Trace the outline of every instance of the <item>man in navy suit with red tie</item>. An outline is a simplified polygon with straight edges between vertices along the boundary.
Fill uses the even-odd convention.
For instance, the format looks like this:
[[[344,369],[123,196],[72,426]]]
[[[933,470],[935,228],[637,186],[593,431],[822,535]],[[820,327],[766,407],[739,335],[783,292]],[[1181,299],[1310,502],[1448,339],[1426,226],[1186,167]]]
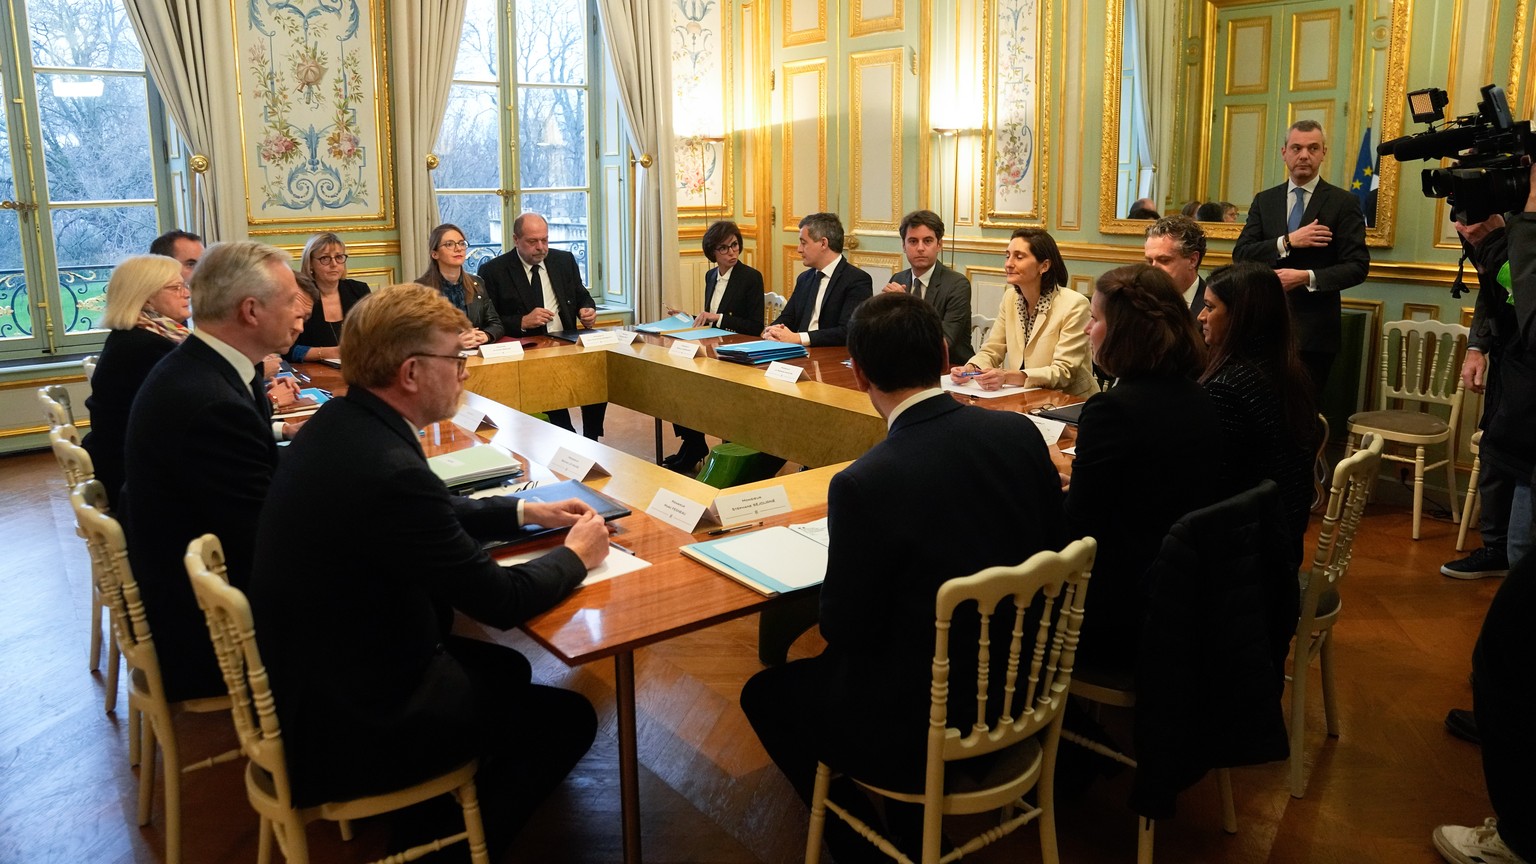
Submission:
[[[496,257],[481,267],[479,273],[510,337],[548,335],[551,323],[557,323],[556,329],[568,331],[592,327],[596,318],[595,302],[584,286],[576,259],[570,252],[549,247],[549,223],[539,214],[523,213],[513,221],[514,251]],[[582,406],[583,436],[596,441],[603,433],[606,402]],[[554,425],[574,431],[568,409],[561,408],[546,412]]]
[[[871,276],[842,257],[844,232],[839,217],[832,213],[814,213],[801,219],[798,250],[807,269],[797,280],[795,288],[782,313],[763,333],[764,338],[814,347],[845,345],[848,324],[855,308],[874,293]]]
[[[1290,126],[1282,154],[1290,176],[1287,182],[1257,193],[1232,254],[1234,261],[1254,261],[1274,267],[1286,291],[1297,334],[1299,353],[1319,393],[1324,387],[1341,339],[1339,292],[1365,281],[1370,261],[1360,203],[1350,192],[1323,181],[1318,174],[1327,152],[1324,128],[1314,120],[1299,120]]]

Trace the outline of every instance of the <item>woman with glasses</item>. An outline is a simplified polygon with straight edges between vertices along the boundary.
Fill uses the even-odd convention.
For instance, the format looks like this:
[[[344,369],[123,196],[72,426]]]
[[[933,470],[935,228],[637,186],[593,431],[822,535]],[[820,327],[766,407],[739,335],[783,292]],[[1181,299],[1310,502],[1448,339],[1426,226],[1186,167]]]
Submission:
[[[1272,267],[1249,262],[1218,268],[1207,280],[1200,323],[1210,355],[1199,381],[1213,400],[1230,453],[1239,456],[1229,468],[1234,492],[1250,488],[1266,478],[1278,485],[1299,565],[1314,492],[1310,466],[1320,437],[1312,386],[1297,353],[1285,290]]]
[[[1075,459],[1065,504],[1069,537],[1094,536],[1100,544],[1093,574],[1092,615],[1085,618],[1078,657],[1081,663],[1110,668],[1125,668],[1135,659],[1143,612],[1142,575],[1156,557],[1171,526],[1188,512],[1216,503],[1228,493],[1223,471],[1227,464],[1215,407],[1196,379],[1205,365],[1205,350],[1187,304],[1167,273],[1140,263],[1111,270],[1099,278],[1091,303],[1086,333],[1093,359],[1118,384],[1087,401],[1080,416]]]
[[[344,317],[358,301],[369,294],[370,288],[363,282],[346,278],[348,256],[345,245],[334,232],[322,232],[314,236],[305,244],[296,281],[314,302],[302,332],[287,356],[294,362],[330,360],[340,360],[339,344]]]
[[[442,224],[433,229],[429,237],[429,251],[433,262],[415,282],[432,288],[438,291],[469,318],[471,329],[461,334],[461,344],[464,349],[473,349],[488,342],[494,343],[503,337],[505,329],[497,311],[481,280],[463,268],[468,252],[468,244],[463,233],[456,225]]]
[[[1053,236],[1041,229],[1025,228],[1014,231],[1005,254],[1005,278],[1010,288],[1004,290],[996,321],[981,349],[965,365],[952,368],[951,379],[959,385],[972,380],[985,391],[1006,386],[1049,388],[1082,398],[1098,391],[1088,356],[1088,343],[1083,331],[1088,319],[1088,300],[1068,287],[1068,272]]]
[[[693,321],[696,327],[712,326],[745,334],[759,334],[764,327],[764,282],[760,272],[740,262],[743,240],[736,222],[721,220],[709,226],[702,238],[702,249],[706,258],[716,265],[705,274],[704,305]],[[683,441],[678,452],[663,460],[663,465],[681,473],[692,473],[708,451],[704,433],[674,424],[674,430]]]
[[[189,333],[186,323],[190,316],[190,293],[179,262],[167,256],[149,255],[129,257],[114,268],[106,290],[107,307],[103,322],[109,331],[92,380],[92,391],[85,404],[91,420],[91,430],[82,443],[91,454],[97,480],[101,480],[113,508],[118,508],[120,489],[125,478],[123,450],[130,407],[145,379],[158,361],[173,350]]]

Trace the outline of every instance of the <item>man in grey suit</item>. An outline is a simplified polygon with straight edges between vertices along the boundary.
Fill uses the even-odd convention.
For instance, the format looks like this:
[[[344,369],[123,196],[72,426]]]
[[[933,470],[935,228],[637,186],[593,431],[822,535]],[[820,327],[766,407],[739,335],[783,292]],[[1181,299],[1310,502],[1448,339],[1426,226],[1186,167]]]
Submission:
[[[1205,281],[1198,272],[1207,248],[1206,236],[1195,220],[1181,215],[1159,218],[1147,231],[1144,248],[1145,262],[1162,270],[1169,275],[1196,317],[1204,308]]]
[[[915,210],[903,217],[899,225],[904,252],[911,268],[894,273],[884,292],[908,292],[929,302],[937,311],[942,322],[951,365],[964,365],[974,353],[970,332],[971,322],[971,285],[965,276],[945,266],[941,260],[945,224],[933,210]]]
[[[1257,193],[1232,253],[1233,261],[1254,261],[1274,267],[1284,286],[1296,329],[1299,353],[1319,394],[1323,389],[1341,340],[1339,292],[1365,281],[1371,257],[1365,243],[1365,226],[1359,201],[1349,192],[1324,181],[1318,175],[1327,151],[1324,129],[1314,120],[1299,120],[1290,126],[1282,153],[1289,174],[1288,181]]]

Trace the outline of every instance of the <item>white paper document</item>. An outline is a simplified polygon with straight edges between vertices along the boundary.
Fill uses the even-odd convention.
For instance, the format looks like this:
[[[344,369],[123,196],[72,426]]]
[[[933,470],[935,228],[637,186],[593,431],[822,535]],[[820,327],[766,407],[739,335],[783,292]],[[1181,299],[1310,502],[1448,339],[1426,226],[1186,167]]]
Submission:
[[[1047,445],[1055,444],[1060,438],[1066,427],[1066,423],[1031,414],[1026,414],[1025,416],[1035,424]]]
[[[1004,386],[997,390],[984,390],[971,379],[964,384],[956,384],[947,374],[941,377],[941,386],[944,391],[969,396],[974,398],[989,399],[998,398],[1041,389],[1036,387],[1028,387]]]
[[[651,566],[651,563],[625,551],[610,546],[609,554],[599,566],[590,570],[581,585],[586,586]],[[537,551],[522,553],[497,560],[505,568],[535,560],[552,550],[545,549]]]
[[[785,534],[792,531],[787,527],[778,527],[752,532],[724,541],[716,541],[713,547],[731,558],[748,565],[778,583],[791,590],[817,584],[824,580],[827,563],[827,547],[819,543],[786,542]]]

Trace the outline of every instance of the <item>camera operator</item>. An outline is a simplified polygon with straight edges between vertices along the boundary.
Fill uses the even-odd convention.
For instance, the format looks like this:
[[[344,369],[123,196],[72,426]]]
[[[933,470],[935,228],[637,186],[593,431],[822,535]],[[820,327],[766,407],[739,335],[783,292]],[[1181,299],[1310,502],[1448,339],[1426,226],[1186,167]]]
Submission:
[[[1466,390],[1485,394],[1481,423],[1482,435],[1478,492],[1481,499],[1481,518],[1478,526],[1483,545],[1467,557],[1443,565],[1440,573],[1451,578],[1468,579],[1502,576],[1530,548],[1530,478],[1536,467],[1536,441],[1526,434],[1536,416],[1536,362],[1519,337],[1515,309],[1511,301],[1506,221],[1497,213],[1475,224],[1454,223],[1478,275],[1479,284],[1468,347],[1460,374]]]
[[[1473,653],[1473,690],[1475,719],[1482,741],[1483,769],[1489,797],[1496,816],[1478,828],[1442,824],[1433,833],[1433,841],[1444,858],[1455,864],[1528,864],[1536,861],[1536,731],[1530,720],[1536,713],[1536,605],[1536,556],[1528,555],[1514,567],[1492,601]],[[1524,212],[1512,218],[1508,227],[1508,250],[1517,326],[1515,342],[1522,346],[1536,343],[1536,194],[1528,194]],[[1533,437],[1528,414],[1526,423],[1513,433]],[[1532,166],[1532,181],[1536,180],[1536,166]]]

